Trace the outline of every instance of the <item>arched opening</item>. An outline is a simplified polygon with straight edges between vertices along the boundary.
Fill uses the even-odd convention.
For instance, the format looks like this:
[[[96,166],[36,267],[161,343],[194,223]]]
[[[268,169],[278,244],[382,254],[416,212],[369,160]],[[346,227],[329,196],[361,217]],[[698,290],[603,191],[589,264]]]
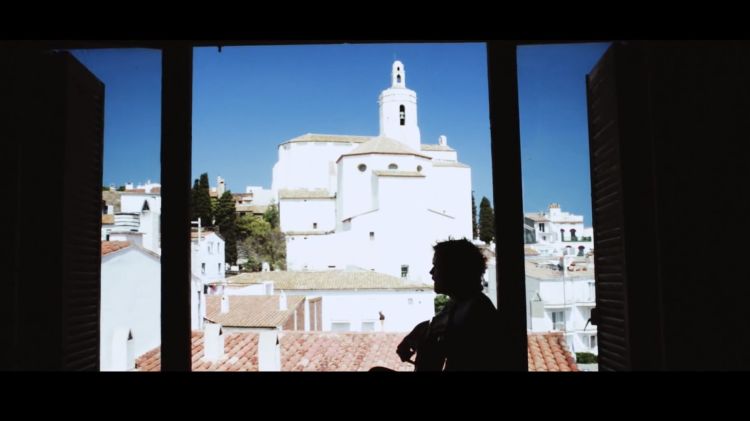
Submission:
[[[405,125],[405,106],[400,104],[399,109],[400,125],[403,126]]]

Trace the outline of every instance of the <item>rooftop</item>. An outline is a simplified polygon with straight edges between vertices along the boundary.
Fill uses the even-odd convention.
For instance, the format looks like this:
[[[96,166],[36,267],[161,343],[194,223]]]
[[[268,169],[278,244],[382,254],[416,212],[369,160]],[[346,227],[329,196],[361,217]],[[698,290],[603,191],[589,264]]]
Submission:
[[[375,366],[385,367],[398,371],[413,371],[413,364],[400,362],[395,350],[405,333],[385,333],[379,332],[357,333],[281,331],[279,337],[282,371],[366,371]],[[225,355],[213,363],[203,359],[203,332],[193,331],[192,336],[192,371],[258,371],[257,351],[259,334],[253,332],[225,334]],[[561,333],[533,333],[528,336],[528,361],[529,371],[540,372],[569,372],[578,371],[572,354],[567,350]],[[140,371],[160,371],[160,348],[158,347],[138,357],[135,367]]]
[[[101,255],[103,256],[125,248],[129,247],[130,243],[127,241],[101,241]]]
[[[307,133],[284,142],[282,144],[290,143],[309,142],[323,142],[346,143],[363,143],[371,139],[371,136],[360,136],[342,135],[320,134]]]
[[[319,198],[323,199],[334,198],[335,196],[326,189],[280,189],[278,195],[280,200],[283,199],[317,199]]]
[[[294,311],[304,300],[304,296],[287,296],[287,310],[279,310],[280,295],[228,295],[229,305],[229,311],[221,314],[221,296],[215,295],[206,295],[206,320],[228,327],[267,328],[275,328],[284,325],[294,315]]]
[[[403,339],[404,333],[349,333],[280,331],[281,371],[366,371],[375,366],[381,366],[400,371],[413,371],[413,365],[400,362],[395,350],[399,342]],[[203,332],[193,331],[192,336],[192,371],[258,371],[258,362],[257,353],[259,334],[250,332],[225,334],[225,356],[214,362],[203,360]],[[160,346],[138,357],[136,364],[138,371],[160,371]]]
[[[416,151],[396,140],[385,137],[375,137],[361,144],[351,151],[346,153],[342,154],[340,158],[346,156],[376,154],[414,155],[430,159],[432,158]]]
[[[432,290],[432,285],[422,284],[410,284],[397,277],[372,271],[350,271],[333,270],[329,271],[277,271],[244,273],[224,279],[229,286],[235,285],[239,286],[260,283],[264,281],[273,281],[275,290],[328,290],[393,289],[404,289],[408,290],[425,289]]]

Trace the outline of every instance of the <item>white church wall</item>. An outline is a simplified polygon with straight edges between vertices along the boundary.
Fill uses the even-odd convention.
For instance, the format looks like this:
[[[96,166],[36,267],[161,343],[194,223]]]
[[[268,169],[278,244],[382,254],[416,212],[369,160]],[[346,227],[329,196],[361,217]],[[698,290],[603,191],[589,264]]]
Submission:
[[[353,143],[329,142],[290,142],[279,146],[279,160],[274,167],[273,174],[272,190],[276,196],[279,189],[315,189],[322,188],[332,190],[331,194],[335,192],[336,186],[331,176],[332,168],[331,162],[335,163],[341,154],[346,153],[358,145]]]
[[[287,259],[287,270],[293,271],[310,270],[324,270],[343,269],[343,263],[346,256],[344,255],[348,250],[333,234],[327,235],[286,235]]]
[[[367,155],[343,156],[338,164],[339,174],[337,201],[337,208],[339,212],[339,221],[373,210],[377,207],[373,201],[372,188],[372,181],[373,171],[388,171],[391,164],[396,164],[398,171],[417,171],[417,167],[422,167],[423,172],[429,165],[428,159],[410,155],[390,155],[375,154]],[[366,165],[364,171],[360,171],[359,165]]]
[[[467,167],[433,167],[428,182],[427,207],[435,211],[445,213],[454,218],[446,222],[450,225],[450,230],[454,238],[472,238],[471,229],[471,170]]]
[[[280,217],[280,227],[283,232],[290,231],[310,231],[323,232],[335,229],[335,199],[281,199],[279,203]]]
[[[454,162],[458,160],[456,151],[424,151],[423,149],[422,153],[431,157],[435,160],[448,161]]]

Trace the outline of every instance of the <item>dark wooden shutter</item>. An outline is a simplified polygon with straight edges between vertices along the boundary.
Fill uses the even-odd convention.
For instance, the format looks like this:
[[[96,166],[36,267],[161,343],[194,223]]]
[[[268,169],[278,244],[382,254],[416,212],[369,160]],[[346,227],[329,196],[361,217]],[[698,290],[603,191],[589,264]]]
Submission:
[[[99,318],[101,254],[100,245],[104,86],[69,54],[29,49],[3,51],[2,66],[5,70],[3,109],[7,111],[3,129],[6,141],[13,145],[10,156],[5,157],[13,164],[3,168],[12,183],[8,191],[13,208],[6,223],[10,227],[11,259],[9,276],[2,278],[3,290],[8,293],[3,303],[9,326],[3,364],[7,369],[42,370],[78,369],[97,370],[99,366]]]
[[[99,370],[99,338],[101,253],[100,249],[101,211],[101,195],[103,160],[104,85],[80,63],[67,53],[60,56],[66,72],[67,89],[65,107],[66,115],[63,189],[64,193],[63,212],[64,228],[63,232],[62,341],[62,369]]]
[[[628,330],[627,293],[623,230],[622,177],[620,163],[620,142],[617,115],[617,105],[614,60],[614,53],[610,48],[586,79],[589,128],[589,146],[591,173],[592,217],[595,230],[594,249],[596,288],[596,320],[599,343],[599,365],[601,370],[625,370],[630,368],[630,349]]]
[[[642,47],[617,43],[610,48],[587,77],[587,90],[591,176],[592,212],[594,231],[594,251],[597,305],[593,319],[598,328],[599,370],[656,370],[661,367],[661,320],[659,310],[661,300],[657,266],[657,240],[655,216],[651,117],[649,103],[648,73]]]

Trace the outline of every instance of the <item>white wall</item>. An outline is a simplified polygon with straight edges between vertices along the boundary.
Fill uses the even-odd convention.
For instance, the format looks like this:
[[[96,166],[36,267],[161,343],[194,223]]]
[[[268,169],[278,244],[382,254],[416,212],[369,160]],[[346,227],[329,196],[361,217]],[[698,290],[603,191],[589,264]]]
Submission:
[[[586,324],[590,316],[590,311],[595,305],[595,295],[593,273],[591,277],[567,278],[564,283],[561,279],[538,279],[527,277],[527,314],[529,318],[528,328],[534,332],[544,332],[556,330],[562,326],[553,326],[552,312],[564,312],[564,327],[569,336],[568,346],[572,352],[587,352],[598,353],[598,347],[590,348],[588,336],[597,334],[597,328],[590,323]],[[536,291],[541,298],[544,310],[541,317],[533,317],[530,307],[530,300],[535,299]]]
[[[322,314],[323,330],[330,331],[332,322],[350,322],[351,331],[361,331],[362,322],[375,322],[375,331],[380,331],[379,310],[385,315],[384,332],[409,332],[416,324],[434,317],[434,301],[435,293],[431,290],[420,291],[412,290],[362,290],[358,291],[314,290],[285,290],[286,296],[304,296],[309,298],[322,297]],[[264,295],[264,290],[261,285],[254,285],[243,288],[227,288],[227,295]],[[306,308],[307,318],[310,310]]]
[[[423,173],[430,165],[430,161],[426,158],[410,155],[386,155],[374,154],[372,155],[358,155],[342,157],[338,163],[337,214],[337,223],[350,217],[372,210],[377,207],[373,200],[373,183],[374,171],[387,171],[390,164],[396,164],[399,171],[417,171],[417,167],[421,165]],[[363,173],[358,168],[360,164],[364,164],[368,167]],[[402,181],[408,177],[396,177]],[[415,200],[415,204],[422,205]]]
[[[358,143],[332,142],[292,142],[279,145],[279,159],[273,168],[272,191],[275,198],[279,189],[311,189],[324,188],[334,193],[336,189],[336,171],[335,162],[342,154],[347,152],[359,145]]]
[[[448,161],[454,162],[458,160],[457,155],[457,151],[436,151],[432,150],[428,151],[423,150],[420,152],[431,157],[435,160]]]
[[[147,201],[151,212],[155,212],[160,213],[161,207],[161,196],[157,194],[137,193],[122,193],[120,198],[121,200],[121,212],[126,213],[140,213],[143,207],[144,200]]]
[[[280,219],[280,227],[283,232],[290,231],[306,231],[325,232],[335,229],[335,199],[331,198],[329,199],[281,199],[279,205]],[[313,228],[313,223],[317,223],[317,228]]]
[[[224,260],[225,254],[225,241],[214,233],[209,233],[203,232],[200,242],[196,240],[191,241],[191,268],[192,274],[202,280],[204,283],[222,281],[225,277],[225,264]],[[205,263],[205,274],[202,268],[202,263]]]
[[[103,256],[101,272],[100,361],[101,371],[112,370],[112,341],[115,330],[119,328],[130,329],[133,334],[135,355],[139,356],[160,344],[160,299],[161,287],[160,282],[161,268],[159,259],[133,247],[132,247]]]

